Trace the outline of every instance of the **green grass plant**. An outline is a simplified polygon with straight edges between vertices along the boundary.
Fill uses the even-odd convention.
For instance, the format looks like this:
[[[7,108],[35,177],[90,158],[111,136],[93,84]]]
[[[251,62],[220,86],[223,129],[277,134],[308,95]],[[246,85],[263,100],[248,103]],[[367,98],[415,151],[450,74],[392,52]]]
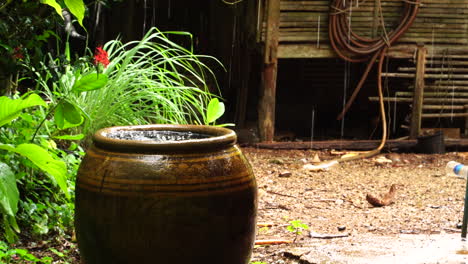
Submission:
[[[57,59],[49,58],[53,62],[44,63],[41,71],[31,68],[34,73],[37,82],[50,102],[54,104],[63,105],[64,99],[68,110],[81,111],[83,118],[73,129],[75,134],[83,134],[88,137],[98,129],[104,127],[118,125],[136,125],[152,123],[185,124],[212,124],[224,111],[224,104],[215,101],[217,107],[208,110],[208,105],[216,96],[209,91],[208,80],[212,80],[217,91],[217,86],[214,73],[203,61],[210,60],[219,63],[214,57],[200,55],[195,55],[191,49],[187,49],[169,39],[170,36],[183,36],[191,39],[191,34],[184,32],[161,32],[153,28],[140,40],[123,43],[118,39],[107,42],[102,48],[107,52],[110,63],[106,67],[101,69],[100,74],[107,77],[104,86],[91,90],[77,91],[76,84],[87,73],[95,71],[95,66],[85,62],[86,58],[79,58],[73,66]],[[70,53],[66,48],[64,57],[71,58]]]

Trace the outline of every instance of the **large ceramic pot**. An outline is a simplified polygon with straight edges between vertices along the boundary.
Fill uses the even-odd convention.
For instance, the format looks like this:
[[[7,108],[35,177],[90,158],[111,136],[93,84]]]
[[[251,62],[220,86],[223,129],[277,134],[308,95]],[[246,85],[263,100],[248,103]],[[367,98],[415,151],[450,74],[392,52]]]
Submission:
[[[90,264],[150,264],[181,264],[202,263],[243,264],[249,261],[254,240],[257,204],[257,187],[251,167],[236,144],[236,134],[231,130],[217,127],[186,125],[148,125],[144,126],[112,127],[100,130],[94,135],[93,144],[88,150],[79,169],[76,186],[76,202],[75,223],[77,240],[83,263]],[[156,141],[153,137],[163,137]]]

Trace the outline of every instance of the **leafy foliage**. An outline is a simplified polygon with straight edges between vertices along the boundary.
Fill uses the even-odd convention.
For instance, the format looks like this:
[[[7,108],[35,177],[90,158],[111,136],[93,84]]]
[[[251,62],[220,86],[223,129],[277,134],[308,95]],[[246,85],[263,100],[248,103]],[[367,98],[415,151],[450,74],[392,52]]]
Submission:
[[[287,226],[287,230],[295,234],[294,242],[297,239],[298,235],[302,234],[303,229],[304,230],[308,230],[309,228],[310,227],[306,224],[302,223],[302,221],[300,220],[295,220],[288,222],[291,224]]]
[[[40,259],[36,257],[27,250],[25,249],[10,249],[6,243],[2,241],[0,241],[0,259],[1,263],[27,263],[41,263],[46,263],[48,264],[52,262],[52,258],[50,257],[45,257]]]
[[[67,7],[70,12],[76,17],[79,24],[83,27],[83,20],[85,12],[85,6],[83,0],[64,0],[63,5]],[[62,5],[58,2],[55,0],[40,0],[41,3],[48,5],[54,8],[58,15],[62,17],[63,19],[62,12]]]
[[[41,106],[45,106],[45,102],[36,94],[31,94],[24,99],[19,99],[13,100],[5,96],[0,97],[0,127],[19,117],[22,110],[29,107],[41,105]]]
[[[10,167],[6,164],[0,162],[0,204],[3,212],[8,215],[14,217],[16,214],[18,209],[19,193],[16,184],[16,178],[13,172]]]
[[[154,123],[190,124],[213,124],[224,112],[224,105],[209,92],[207,78],[215,79],[210,69],[203,63],[201,59],[217,59],[207,56],[195,55],[190,51],[169,40],[169,35],[179,35],[191,37],[190,33],[182,32],[163,33],[153,28],[140,41],[133,41],[125,44],[117,40],[110,41],[97,49],[100,63],[95,64],[91,63],[91,54],[77,59],[73,62],[64,60],[60,56],[54,59],[51,54],[48,62],[43,62],[40,70],[25,65],[34,75],[38,85],[37,90],[42,90],[45,97],[55,105],[54,114],[55,123],[59,131],[69,130],[77,135],[83,135],[88,138],[99,128],[115,125],[132,125]],[[71,57],[65,49],[65,58]],[[101,56],[108,56],[108,65],[106,59]],[[47,65],[56,65],[52,69]],[[63,135],[51,135],[55,137]]]
[[[57,149],[54,141],[48,140],[42,136],[35,142],[31,143],[32,134],[37,132],[40,121],[44,116],[44,112],[39,110],[33,111],[32,106],[46,107],[45,103],[38,95],[30,94],[21,98],[14,98],[0,97],[0,101],[4,102],[9,107],[0,107],[0,143],[0,164],[0,212],[4,215],[3,220],[4,236],[11,244],[16,238],[16,233],[20,231],[16,219],[17,213],[24,209],[24,203],[20,198],[20,193],[26,193],[30,196],[37,196],[36,203],[40,204],[50,199],[51,195],[53,200],[58,200],[64,204],[71,203],[72,196],[69,191],[71,182],[66,163],[72,164],[75,160],[64,160],[68,155],[64,152]],[[24,218],[32,218],[34,214],[30,213],[25,215],[20,213]],[[49,194],[42,192],[39,196],[38,188],[48,190]],[[55,185],[61,190],[61,194],[55,190]],[[73,176],[76,171],[77,167],[73,167],[75,171],[71,171]]]

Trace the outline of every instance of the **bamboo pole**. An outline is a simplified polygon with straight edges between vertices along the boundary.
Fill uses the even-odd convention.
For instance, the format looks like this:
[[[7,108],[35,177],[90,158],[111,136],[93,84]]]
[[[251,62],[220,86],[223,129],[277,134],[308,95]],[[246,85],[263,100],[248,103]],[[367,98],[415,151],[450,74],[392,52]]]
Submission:
[[[455,68],[451,67],[441,68],[440,67],[434,68],[428,68],[427,66],[426,71],[427,72],[443,72],[464,73],[468,73],[468,68]],[[407,72],[415,72],[416,68],[414,67],[400,67],[399,66],[398,71]]]
[[[437,85],[426,85],[425,88],[425,90],[468,90],[468,86],[453,86],[447,85],[449,86]],[[414,86],[410,86],[407,88],[411,89],[414,89]]]
[[[466,105],[423,105],[423,109],[426,110],[467,110]]]
[[[433,79],[468,79],[468,75],[460,74],[424,74],[424,78]],[[382,73],[383,78],[384,77],[389,77],[408,78],[413,78],[417,77],[415,73]]]
[[[267,26],[265,42],[263,77],[263,86],[260,95],[258,106],[259,132],[262,141],[273,141],[274,136],[275,118],[276,92],[277,67],[278,61],[277,53],[278,49],[279,37],[280,12],[280,0],[267,0],[266,16]]]
[[[434,83],[434,85],[446,85],[448,86],[453,85],[468,86],[468,81],[466,80],[436,80]]]
[[[424,94],[424,86],[425,66],[425,62],[426,58],[427,50],[424,46],[418,46],[417,51],[417,58],[415,79],[414,83],[415,87],[413,97],[413,108],[410,126],[410,133],[409,135],[410,139],[414,139],[418,137],[420,133],[421,127],[421,117],[422,109]]]
[[[429,92],[425,91],[428,90],[425,87],[425,90],[424,96],[435,97],[440,97],[449,98],[454,97],[452,98],[458,97],[456,98],[463,97],[468,97],[468,93],[460,92]],[[400,96],[402,97],[406,97],[404,96],[411,97],[413,94],[413,92],[399,91],[394,94],[398,97]]]
[[[468,65],[468,61],[449,60],[448,60],[427,60],[426,64],[428,64],[435,65],[433,64],[440,65],[451,65],[464,66]]]
[[[468,117],[468,113],[466,112],[462,113],[423,113],[421,117],[424,118],[453,118],[464,117]]]
[[[462,104],[468,104],[468,98],[465,99],[461,98],[452,98],[454,99],[448,98],[424,98],[423,101],[425,103],[433,103]],[[405,103],[411,103],[413,102],[413,98],[405,97],[384,97],[384,101],[386,102]],[[368,97],[369,101],[377,102],[380,99],[377,97]]]

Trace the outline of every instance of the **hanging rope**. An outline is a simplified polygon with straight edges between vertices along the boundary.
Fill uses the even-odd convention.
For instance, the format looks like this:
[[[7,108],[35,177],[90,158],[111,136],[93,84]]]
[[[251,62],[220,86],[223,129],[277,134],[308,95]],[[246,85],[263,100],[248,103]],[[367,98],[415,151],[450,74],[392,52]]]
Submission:
[[[387,125],[383,99],[382,84],[381,79],[383,62],[388,48],[404,34],[414,21],[419,8],[420,0],[414,2],[402,0],[403,4],[403,14],[396,28],[388,33],[385,27],[382,9],[380,0],[376,0],[379,14],[380,23],[383,28],[383,36],[376,38],[369,38],[357,35],[351,28],[347,10],[351,9],[352,5],[352,1],[348,0],[335,0],[331,3],[329,18],[329,38],[331,46],[339,57],[350,62],[363,62],[367,61],[367,66],[359,82],[342,111],[337,118],[339,120],[343,118],[345,114],[349,109],[368,76],[369,72],[378,59],[377,80],[379,99],[379,107],[382,124],[382,139],[380,145],[375,149],[355,156],[324,162],[331,166],[340,162],[370,157],[379,153],[385,144],[387,136]]]

